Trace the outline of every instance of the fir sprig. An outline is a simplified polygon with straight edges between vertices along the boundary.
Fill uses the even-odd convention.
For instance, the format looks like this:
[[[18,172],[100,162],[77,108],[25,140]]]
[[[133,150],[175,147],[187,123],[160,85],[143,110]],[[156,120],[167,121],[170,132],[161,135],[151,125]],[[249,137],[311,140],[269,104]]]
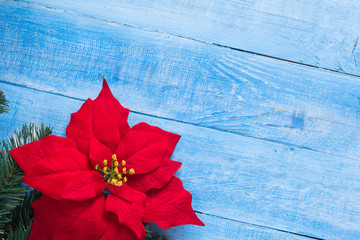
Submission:
[[[0,90],[0,114],[6,112],[10,111],[9,110],[8,102],[5,98],[5,97],[4,93]]]
[[[23,171],[18,166],[9,153],[10,149],[16,148],[31,142],[39,140],[48,135],[51,134],[51,129],[43,124],[39,127],[33,123],[28,125],[24,125],[21,131],[16,133],[1,143],[0,160],[0,235],[2,239],[27,239],[27,237],[30,232],[33,214],[31,206],[31,202],[39,198],[40,193],[34,190],[30,190],[28,186],[24,185],[21,181],[21,179],[24,175]]]
[[[143,240],[166,240],[168,239],[164,236],[158,234],[151,230],[148,224],[144,223],[145,231],[145,239]]]

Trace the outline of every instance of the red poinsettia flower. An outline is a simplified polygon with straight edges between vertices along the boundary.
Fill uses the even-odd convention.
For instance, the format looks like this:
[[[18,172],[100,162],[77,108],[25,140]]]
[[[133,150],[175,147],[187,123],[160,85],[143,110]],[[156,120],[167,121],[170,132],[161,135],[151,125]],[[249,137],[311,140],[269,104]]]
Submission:
[[[164,229],[175,226],[185,224],[204,225],[197,217],[191,206],[192,195],[183,188],[181,180],[173,176],[180,167],[181,163],[169,159],[181,136],[144,123],[140,123],[130,128],[127,121],[129,110],[121,106],[119,102],[114,98],[104,78],[103,89],[95,100],[88,99],[82,106],[78,112],[71,114],[71,119],[66,131],[67,138],[50,135],[38,141],[23,146],[10,151],[12,156],[26,174],[22,180],[26,184],[43,193],[42,197],[33,203],[35,214],[30,239],[144,239],[145,233],[143,222],[152,222]]]

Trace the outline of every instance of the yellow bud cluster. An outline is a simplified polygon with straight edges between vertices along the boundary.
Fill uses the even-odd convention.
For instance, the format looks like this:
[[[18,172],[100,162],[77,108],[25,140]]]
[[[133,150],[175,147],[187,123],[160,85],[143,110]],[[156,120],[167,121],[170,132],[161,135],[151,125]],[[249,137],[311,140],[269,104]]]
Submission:
[[[116,186],[122,186],[122,184],[127,182],[127,177],[122,175],[124,175],[124,174],[128,175],[132,175],[135,174],[135,170],[132,168],[128,170],[125,166],[126,162],[125,159],[121,161],[122,170],[121,173],[119,169],[120,167],[119,162],[115,153],[112,156],[112,160],[111,167],[108,163],[107,159],[103,159],[103,168],[102,168],[98,165],[96,165],[95,169],[101,172],[104,178],[107,183]]]
[[[122,181],[118,181],[117,179],[111,179],[110,184],[113,185],[118,186],[122,186]]]

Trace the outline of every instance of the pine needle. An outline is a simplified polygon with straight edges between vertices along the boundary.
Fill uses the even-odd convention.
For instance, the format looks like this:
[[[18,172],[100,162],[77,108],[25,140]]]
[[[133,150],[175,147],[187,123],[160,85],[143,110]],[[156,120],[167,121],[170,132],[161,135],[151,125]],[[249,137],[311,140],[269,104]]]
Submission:
[[[9,110],[8,102],[5,98],[5,97],[4,93],[0,90],[0,114],[6,112],[10,111]]]
[[[39,140],[48,135],[51,134],[51,129],[43,124],[39,127],[33,123],[28,125],[24,125],[21,131],[16,133],[7,140],[3,140],[0,145],[1,149],[0,154],[0,237],[4,239],[27,239],[28,235],[30,232],[33,215],[33,212],[30,203],[40,197],[40,193],[30,188],[21,182],[21,178],[24,176],[24,172],[18,166],[9,153],[10,149],[13,149],[31,142]]]
[[[148,224],[144,223],[145,231],[145,239],[143,240],[166,240],[168,239],[164,236],[160,235],[156,233],[152,230],[150,228]]]

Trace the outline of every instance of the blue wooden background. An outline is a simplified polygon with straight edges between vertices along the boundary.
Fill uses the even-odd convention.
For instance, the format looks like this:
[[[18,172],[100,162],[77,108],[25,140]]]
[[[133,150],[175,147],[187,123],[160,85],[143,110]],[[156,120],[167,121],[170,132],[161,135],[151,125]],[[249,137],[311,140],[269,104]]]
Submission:
[[[172,239],[360,239],[360,2],[348,0],[308,0],[288,1],[284,0],[192,1],[181,0],[177,1],[63,0],[0,0],[0,88],[10,102],[11,112],[0,116],[0,137],[4,139],[27,122],[45,123],[53,126],[55,135],[64,136],[71,113],[77,111],[86,98],[95,98],[100,91],[103,77],[107,79],[115,95],[125,107],[131,109],[130,125],[143,121],[183,135],[172,158],[184,163],[177,174],[183,181],[184,185],[193,195],[193,207],[207,227],[187,226],[176,227],[163,232]]]

